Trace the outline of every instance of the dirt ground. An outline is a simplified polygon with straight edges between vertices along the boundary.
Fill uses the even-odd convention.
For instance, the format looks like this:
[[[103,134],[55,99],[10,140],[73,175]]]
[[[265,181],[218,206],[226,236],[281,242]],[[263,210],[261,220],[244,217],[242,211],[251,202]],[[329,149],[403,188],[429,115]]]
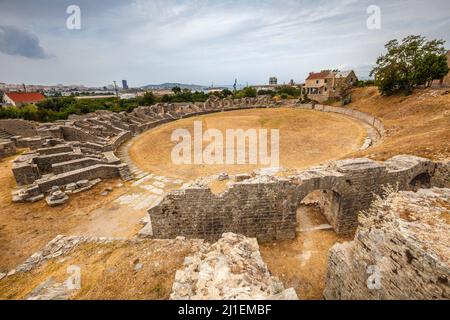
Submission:
[[[74,294],[70,299],[79,300],[163,300],[169,298],[176,270],[181,268],[185,257],[193,253],[196,249],[196,244],[192,241],[162,240],[147,240],[140,243],[126,243],[120,242],[112,244],[106,244],[90,243],[79,246],[66,256],[46,262],[30,272],[17,274],[0,282],[0,299],[25,299],[33,289],[51,278],[58,283],[64,282],[69,276],[67,271],[69,266],[76,266],[80,268],[81,274],[81,289]],[[135,268],[137,264],[141,265],[140,269]]]
[[[134,141],[130,148],[130,155],[132,159],[140,169],[158,174],[167,175],[189,180],[204,176],[225,172],[233,174],[250,172],[260,166],[252,165],[174,165],[171,160],[171,152],[176,143],[171,142],[172,133],[175,129],[186,128],[193,135],[193,121],[202,121],[204,130],[211,128],[218,129],[225,135],[225,129],[246,129],[253,128],[280,129],[280,162],[282,167],[302,169],[342,157],[357,150],[361,145],[367,132],[359,122],[339,115],[320,113],[312,111],[281,108],[279,109],[257,109],[226,112],[185,119],[156,128],[143,134]]]
[[[11,169],[13,157],[0,160],[0,180],[2,184],[0,191],[0,272],[5,272],[12,269],[42,247],[48,242],[60,234],[67,235],[77,235],[103,237],[114,237],[133,238],[142,227],[140,220],[147,215],[147,210],[163,193],[165,189],[172,189],[178,186],[151,179],[149,175],[144,179],[129,183],[124,183],[118,179],[103,181],[90,190],[71,196],[69,202],[59,207],[51,208],[44,202],[17,204],[11,202],[11,190],[16,186]],[[114,190],[105,196],[100,194],[109,186]],[[152,185],[157,183],[159,187]]]

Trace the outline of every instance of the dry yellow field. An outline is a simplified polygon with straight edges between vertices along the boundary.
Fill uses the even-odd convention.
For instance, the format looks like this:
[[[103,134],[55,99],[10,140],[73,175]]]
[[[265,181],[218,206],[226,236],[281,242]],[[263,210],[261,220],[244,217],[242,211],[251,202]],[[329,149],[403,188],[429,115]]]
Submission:
[[[225,137],[225,129],[280,129],[280,163],[282,167],[301,169],[343,157],[358,150],[367,133],[361,124],[355,120],[338,115],[321,113],[312,111],[281,108],[279,109],[256,109],[225,112],[184,119],[164,125],[149,131],[136,138],[130,148],[130,156],[137,166],[146,171],[158,174],[185,179],[191,179],[226,172],[230,174],[247,173],[261,166],[255,165],[176,165],[171,162],[171,152],[176,143],[171,141],[172,132],[176,129],[187,129],[193,135],[194,121],[202,121],[203,129],[219,129]]]

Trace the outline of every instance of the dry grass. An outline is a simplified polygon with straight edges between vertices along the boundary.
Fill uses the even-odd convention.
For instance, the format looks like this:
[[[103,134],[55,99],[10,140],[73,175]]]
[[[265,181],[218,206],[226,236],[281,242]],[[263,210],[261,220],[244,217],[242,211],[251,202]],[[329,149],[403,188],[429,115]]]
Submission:
[[[259,167],[255,165],[173,165],[171,159],[171,152],[175,144],[170,141],[173,130],[180,128],[188,129],[193,137],[193,122],[199,120],[203,121],[203,130],[210,128],[220,129],[224,134],[226,129],[246,129],[253,128],[280,129],[280,162],[283,167],[300,169],[319,164],[342,157],[357,150],[365,136],[365,130],[359,123],[353,120],[339,115],[320,113],[312,111],[281,108],[279,109],[265,109],[243,110],[213,114],[192,118],[184,119],[156,128],[145,133],[135,140],[130,149],[131,158],[142,169],[159,174],[171,176],[189,180],[199,177],[226,172],[233,174],[249,172]]]
[[[424,89],[416,90],[411,96],[403,96],[381,97],[376,87],[367,87],[353,90],[353,101],[348,107],[372,114],[383,121],[387,134],[382,143],[363,152],[356,152],[350,156],[368,156],[377,160],[384,160],[400,154],[411,154],[437,160],[449,159],[450,153],[450,94],[442,90]]]

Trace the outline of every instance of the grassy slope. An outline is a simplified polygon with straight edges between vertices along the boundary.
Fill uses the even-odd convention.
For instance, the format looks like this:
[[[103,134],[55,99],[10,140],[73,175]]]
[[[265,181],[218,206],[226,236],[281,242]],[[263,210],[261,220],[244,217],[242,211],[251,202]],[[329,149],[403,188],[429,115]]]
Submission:
[[[372,114],[381,119],[385,125],[386,135],[381,143],[363,152],[356,152],[351,156],[366,156],[378,160],[385,160],[393,156],[401,154],[411,154],[437,160],[449,159],[450,153],[450,93],[442,90],[425,89],[417,90],[410,96],[399,95],[390,97],[381,97],[376,87],[357,88],[352,93],[353,101],[348,107]]]

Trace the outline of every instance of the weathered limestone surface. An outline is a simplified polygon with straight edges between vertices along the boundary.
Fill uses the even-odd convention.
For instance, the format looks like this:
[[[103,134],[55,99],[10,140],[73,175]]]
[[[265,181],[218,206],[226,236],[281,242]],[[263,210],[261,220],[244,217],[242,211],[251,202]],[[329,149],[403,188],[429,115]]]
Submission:
[[[259,252],[259,247],[256,239],[230,233],[225,233],[220,240],[213,244],[204,244],[197,253],[192,256],[185,258],[184,267],[176,273],[171,295],[171,300],[235,300],[268,299],[298,300],[294,289],[285,290],[282,283],[276,278],[271,275]]]
[[[300,104],[295,107],[308,110],[314,110],[324,112],[329,112],[341,114],[358,119],[370,125],[376,129],[381,137],[384,135],[385,130],[382,121],[375,117],[357,110],[346,108],[323,105],[318,104],[314,105],[310,104]]]
[[[184,236],[190,238],[200,238],[215,241],[225,232],[232,232],[256,238],[261,241],[285,240],[294,238],[296,227],[296,211],[302,200],[310,193],[317,190],[322,191],[321,202],[325,215],[337,233],[350,234],[355,231],[358,223],[357,215],[359,211],[368,209],[375,194],[381,194],[385,185],[397,186],[401,190],[411,190],[417,185],[431,185],[436,181],[445,184],[449,176],[440,177],[441,174],[446,174],[441,165],[426,159],[413,156],[397,156],[383,163],[364,158],[337,161],[326,167],[313,168],[286,178],[267,176],[259,176],[239,182],[234,182],[226,191],[219,195],[214,195],[207,185],[195,184],[186,186],[180,190],[173,191],[166,195],[158,205],[149,209],[149,213],[154,237],[163,239]]]
[[[450,275],[450,227],[448,223],[450,203],[450,189],[436,189],[421,189],[416,193],[410,191],[389,194],[386,198],[376,200],[370,210],[361,215],[359,227],[353,241],[333,246],[329,254],[326,288],[323,295],[327,299],[450,299],[449,279]]]

